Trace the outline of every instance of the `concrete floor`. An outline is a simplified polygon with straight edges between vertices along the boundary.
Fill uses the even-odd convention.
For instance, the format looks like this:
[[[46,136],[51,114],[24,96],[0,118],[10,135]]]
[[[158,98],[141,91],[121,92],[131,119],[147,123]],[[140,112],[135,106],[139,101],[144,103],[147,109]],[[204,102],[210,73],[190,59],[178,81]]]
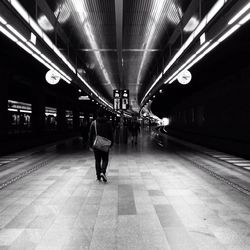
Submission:
[[[110,162],[107,175],[108,183],[100,183],[95,180],[94,158],[91,152],[81,149],[69,149],[60,153],[45,166],[8,186],[0,191],[0,249],[26,249],[46,250],[67,249],[71,250],[78,249],[104,250],[121,249],[149,250],[158,249],[186,250],[201,249],[250,249],[250,199],[229,186],[210,176],[181,159],[171,151],[164,150],[152,143],[147,133],[142,134],[137,145],[119,146],[115,145],[110,155]]]

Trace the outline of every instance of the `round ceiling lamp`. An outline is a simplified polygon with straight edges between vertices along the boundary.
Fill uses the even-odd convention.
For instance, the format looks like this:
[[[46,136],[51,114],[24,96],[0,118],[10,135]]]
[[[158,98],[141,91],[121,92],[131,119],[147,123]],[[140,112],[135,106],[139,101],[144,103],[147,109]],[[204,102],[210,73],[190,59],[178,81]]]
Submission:
[[[57,84],[60,80],[60,75],[55,71],[51,69],[52,70],[49,70],[46,74],[45,78],[48,83],[52,85],[53,85]]]

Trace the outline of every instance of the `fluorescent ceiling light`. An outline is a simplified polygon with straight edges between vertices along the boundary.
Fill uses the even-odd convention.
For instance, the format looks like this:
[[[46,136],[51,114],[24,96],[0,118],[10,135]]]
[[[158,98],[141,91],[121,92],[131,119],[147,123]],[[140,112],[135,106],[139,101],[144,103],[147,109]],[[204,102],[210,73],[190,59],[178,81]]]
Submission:
[[[33,50],[38,54],[40,55],[41,53],[32,43],[28,42],[26,44]]]
[[[164,75],[161,73],[154,82],[151,86],[149,90],[147,92],[141,102],[142,104],[143,101],[152,89],[162,77]]]
[[[228,0],[218,0],[213,6],[209,12],[206,17],[207,23],[211,21],[213,17],[217,14],[227,1]]]
[[[28,13],[17,0],[8,0],[13,7],[21,16],[36,32],[45,42],[64,62],[75,74],[76,71],[72,64],[67,60],[64,56],[52,42],[48,36],[44,33],[34,20],[30,17]],[[33,54],[33,52],[25,46],[25,45],[18,41],[18,39],[0,25],[0,31],[3,33],[13,41],[15,42],[26,51],[31,54]],[[77,13],[80,9],[81,13],[79,14],[82,21],[87,15],[87,14],[84,8],[84,3],[76,0],[71,0],[73,4],[75,4]],[[42,56],[42,54],[32,43],[36,44],[36,40],[32,39],[37,37],[31,32],[31,42],[26,42],[27,45],[38,54]],[[64,80],[69,83],[72,79],[66,74],[60,68],[54,64],[49,60],[47,60],[50,64],[60,72]],[[41,62],[47,67],[51,68],[51,66],[40,57],[35,55],[36,56],[32,55]],[[99,98],[99,96],[89,85],[85,80],[81,77],[82,82]],[[90,31],[90,39],[95,37],[91,31],[90,26],[88,31]],[[5,25],[8,23],[1,17],[0,22]],[[105,103],[112,109],[112,105],[108,104],[105,100],[100,99]],[[96,58],[101,58],[100,53]],[[21,40],[23,39],[16,34]],[[100,65],[103,65],[102,60]],[[107,78],[107,71],[105,75]],[[110,82],[109,78],[107,82]]]
[[[234,16],[228,23],[230,25],[233,23],[241,16],[247,11],[250,9],[250,3],[248,3],[245,7]]]
[[[18,41],[17,44],[28,53],[30,54],[34,54],[33,53],[27,46],[22,43],[23,42]]]
[[[43,32],[35,21],[31,18],[30,17],[30,22],[29,20],[30,25],[36,32],[40,37],[43,37],[44,32],[43,34]]]
[[[218,0],[216,3],[204,18],[200,23],[193,33],[191,34],[187,40],[180,49],[171,60],[165,68],[164,71],[164,73],[170,68],[179,57],[184,51],[191,43],[193,40],[199,33],[208,23],[217,13],[222,7],[226,2],[228,0]]]
[[[241,25],[237,24],[234,26],[229,30],[220,38],[219,38],[218,42],[222,42],[223,41],[233,33],[239,28],[241,27],[239,26]]]
[[[146,45],[143,54],[137,78],[137,85],[139,85],[141,80],[141,75],[144,63],[146,59],[147,51],[147,50],[150,46],[152,42],[153,37],[160,18],[162,12],[165,4],[165,0],[155,0],[153,4],[152,11],[149,15],[153,17],[149,19],[151,21],[147,23],[147,28],[149,31],[149,35],[146,36],[144,40],[146,41]]]
[[[27,39],[22,36],[16,29],[11,26],[12,25],[7,24],[6,27],[7,25],[8,29],[12,31],[12,33],[14,33],[18,38],[24,42],[27,42]]]
[[[36,59],[41,63],[46,66],[48,65],[41,57],[36,54],[33,53],[32,56]]]
[[[51,60],[47,58],[44,54],[41,54],[41,57],[47,61],[47,62],[51,64],[53,62]]]
[[[29,16],[27,12],[17,0],[11,0],[10,2],[11,4],[22,17],[24,19],[28,22],[29,22]]]
[[[187,70],[189,69],[199,61],[207,54],[216,47],[219,43],[220,42],[215,42],[208,48],[199,56],[190,64],[184,69]]]
[[[15,36],[12,35],[9,31],[4,28],[5,27],[0,26],[0,31],[10,39],[15,42],[19,41],[18,40]]]
[[[210,41],[209,41],[203,45],[195,54],[198,54],[206,48],[210,43]]]
[[[4,24],[5,26],[7,24],[6,20],[0,16],[0,23]]]
[[[189,37],[180,49],[174,56],[167,65],[164,69],[163,73],[165,74],[185,50],[191,43],[194,39],[201,31],[212,19],[220,10],[225,4],[228,1],[226,0],[218,0],[213,6],[206,16],[203,19],[194,31]],[[148,91],[144,96],[141,103],[142,103],[148,93]],[[166,83],[172,78],[168,78],[168,80],[164,82]],[[171,76],[172,77],[174,76],[176,72]]]
[[[249,22],[250,17],[250,13],[244,17],[239,23],[241,25],[245,24],[248,20]]]
[[[32,113],[32,111],[30,110],[18,110],[22,113]]]
[[[8,107],[8,111],[10,111],[17,112],[18,110],[19,109],[9,108]]]

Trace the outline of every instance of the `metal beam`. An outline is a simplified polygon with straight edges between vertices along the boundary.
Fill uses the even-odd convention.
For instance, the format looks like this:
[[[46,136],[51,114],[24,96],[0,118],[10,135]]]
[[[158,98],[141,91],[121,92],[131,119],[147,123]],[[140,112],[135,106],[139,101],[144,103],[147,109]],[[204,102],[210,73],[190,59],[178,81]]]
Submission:
[[[162,52],[162,50],[158,49],[122,49],[122,52],[146,52],[144,51],[151,52]],[[98,51],[103,52],[118,52],[118,50],[116,49],[74,49],[77,51],[92,52]]]
[[[171,36],[169,40],[169,44],[171,45],[175,43],[180,34],[180,30],[184,30],[183,29],[190,19],[195,12],[195,10],[199,8],[199,1],[195,0],[192,0],[192,1],[189,5],[183,16],[181,21],[177,26]]]
[[[57,29],[55,31],[65,43],[66,44],[70,43],[69,42],[69,40],[67,36],[63,30],[60,25],[56,24],[58,22],[54,14],[45,0],[37,0],[37,4],[41,10],[46,16],[50,22],[53,26],[57,26]]]
[[[117,48],[118,64],[120,80],[120,84],[119,88],[124,88],[123,75],[123,59],[122,55],[123,37],[123,0],[115,0],[115,5],[116,23],[116,38]]]

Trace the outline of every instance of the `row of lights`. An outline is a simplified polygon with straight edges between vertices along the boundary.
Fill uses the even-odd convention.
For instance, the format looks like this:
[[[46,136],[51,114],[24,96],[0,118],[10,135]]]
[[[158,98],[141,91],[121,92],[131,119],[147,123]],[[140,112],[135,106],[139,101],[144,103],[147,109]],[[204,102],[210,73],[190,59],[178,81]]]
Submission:
[[[36,43],[36,37],[32,32],[30,40],[28,40],[21,34],[2,17],[0,15],[0,32],[1,32],[10,39],[14,42],[20,47],[28,53],[30,54],[37,60],[49,69],[51,69],[57,72],[57,73],[62,79],[68,83],[70,83],[72,79],[65,73],[56,65],[49,59],[43,54],[40,51],[35,45]]]
[[[48,68],[55,70],[59,74],[62,79],[68,83],[71,83],[72,79],[63,71],[49,59],[39,51],[36,47],[34,41],[33,44],[25,38],[15,29],[10,25],[1,17],[0,22],[5,26],[9,29],[7,29],[0,25],[0,31],[13,41],[17,43],[20,47],[30,54],[37,60]],[[55,53],[68,67],[75,75],[76,70],[73,66],[65,57],[53,43],[47,35],[42,31],[38,25],[18,1],[19,0],[8,0],[11,5],[30,26],[41,38]],[[81,80],[82,83],[87,86],[89,90],[95,94],[98,99],[109,107],[112,108],[112,107],[109,103],[99,96],[93,88],[81,77],[79,73],[77,73],[77,77]],[[32,32],[32,37],[36,36]]]
[[[178,70],[164,82],[164,84],[171,83],[177,79],[179,74],[184,71],[188,70],[216,47],[222,42],[235,32],[237,30],[248,21],[250,20],[250,13],[240,19],[250,8],[250,3],[249,3],[243,8],[228,22],[229,30],[213,42],[211,40],[207,42],[198,49],[198,51],[191,56]],[[205,32],[200,38],[201,44],[205,41]],[[238,20],[239,20],[235,25],[234,23]],[[233,26],[231,25],[234,24]]]
[[[212,8],[200,23],[194,31],[188,38],[181,48],[180,49],[171,60],[164,69],[162,74],[161,72],[160,74],[151,86],[144,96],[141,102],[141,105],[145,99],[150,92],[163,76],[171,67],[176,61],[183,53],[188,47],[192,42],[205,27],[212,19],[221,9],[226,3],[229,0],[218,0]],[[168,81],[170,79],[169,77]]]
[[[211,51],[231,35],[243,25],[248,21],[250,20],[250,13],[244,16],[244,15],[250,8],[250,3],[249,3],[241,9],[228,23],[229,26],[232,26],[228,31],[215,41],[212,44],[212,40],[209,41],[205,43],[205,33],[202,34],[200,38],[201,44],[202,45],[193,55],[189,57],[189,59],[176,70],[164,83],[165,84],[169,83],[170,84],[176,80],[181,72],[189,70],[189,69],[199,61],[207,54]],[[162,89],[158,92],[162,93]],[[238,22],[235,24],[236,20]],[[152,97],[155,98],[155,95]]]

